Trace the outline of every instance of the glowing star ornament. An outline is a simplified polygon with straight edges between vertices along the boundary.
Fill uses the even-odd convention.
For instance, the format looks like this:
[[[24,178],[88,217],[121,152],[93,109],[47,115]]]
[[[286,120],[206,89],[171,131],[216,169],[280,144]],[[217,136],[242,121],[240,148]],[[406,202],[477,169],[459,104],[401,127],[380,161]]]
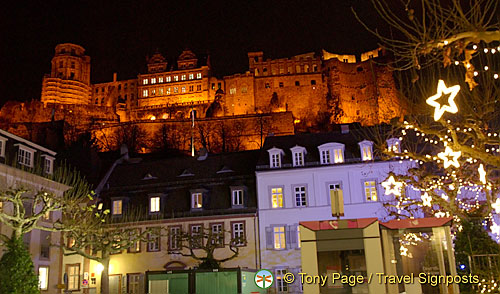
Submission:
[[[494,222],[493,223],[492,227],[491,225],[490,228],[491,232],[497,236],[499,236],[500,234],[500,226]]]
[[[486,172],[484,168],[483,164],[480,164],[479,169],[478,167],[478,172],[480,177],[480,181],[484,184],[486,184]]]
[[[457,168],[461,167],[460,166],[458,159],[461,155],[461,151],[458,151],[454,152],[451,148],[447,146],[444,152],[438,153],[437,156],[444,161],[444,168],[447,168],[452,165]],[[454,159],[450,160],[450,158],[451,157]]]
[[[401,191],[403,184],[402,182],[396,182],[395,178],[391,175],[388,179],[381,184],[385,189],[385,195],[388,195],[393,194],[396,196],[401,196]]]
[[[500,198],[497,198],[495,202],[496,203],[491,204],[491,206],[495,211],[497,214],[500,213]]]
[[[426,103],[434,107],[435,107],[434,120],[437,121],[441,118],[444,112],[457,113],[458,109],[454,101],[455,96],[457,95],[460,89],[460,85],[457,85],[447,88],[443,80],[439,80],[436,94],[430,97],[426,101]],[[436,100],[440,98],[443,94],[450,95],[448,99],[448,105],[440,105]]]
[[[422,205],[425,206],[431,207],[432,206],[431,201],[432,201],[432,197],[431,196],[430,197],[426,191],[421,197],[422,201]]]

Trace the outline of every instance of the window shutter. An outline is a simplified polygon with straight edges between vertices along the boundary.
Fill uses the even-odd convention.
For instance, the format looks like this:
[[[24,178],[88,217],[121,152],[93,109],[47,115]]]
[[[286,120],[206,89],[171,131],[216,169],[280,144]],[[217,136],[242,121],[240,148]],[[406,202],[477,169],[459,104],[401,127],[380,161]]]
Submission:
[[[291,228],[290,226],[286,226],[285,229],[286,234],[285,235],[286,248],[289,249],[291,249],[292,248],[291,243]]]
[[[273,249],[273,234],[272,227],[266,227],[266,249]]]
[[[297,248],[297,225],[294,225],[289,227],[290,229],[290,241],[291,247],[289,248]]]

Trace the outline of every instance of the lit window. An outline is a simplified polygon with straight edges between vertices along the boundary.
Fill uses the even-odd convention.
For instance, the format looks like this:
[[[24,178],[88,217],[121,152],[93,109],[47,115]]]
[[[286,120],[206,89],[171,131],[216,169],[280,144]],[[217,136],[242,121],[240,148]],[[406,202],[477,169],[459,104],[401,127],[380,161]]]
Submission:
[[[341,188],[341,184],[339,183],[335,183],[333,184],[329,184],[329,193],[331,204],[332,216],[343,216],[344,214],[344,207],[343,192]]]
[[[33,166],[33,159],[35,150],[21,145],[15,145],[19,147],[18,152],[18,162],[19,164],[31,167]]]
[[[185,74],[181,76],[181,80],[184,81],[186,80],[186,75]]]
[[[274,250],[275,249],[284,249],[286,248],[285,237],[285,228],[284,226],[280,226],[278,227],[273,227]]]
[[[192,193],[192,208],[196,209],[204,207],[203,206],[202,200],[203,198],[203,194],[198,192],[199,193]]]
[[[174,75],[174,81],[178,81],[179,79],[180,78],[176,75],[175,77]]]
[[[235,206],[242,206],[243,204],[243,190],[232,190],[232,205]]]
[[[181,231],[181,227],[179,226],[169,227],[169,249],[172,250],[177,250],[181,249],[180,238]]]
[[[247,91],[248,91],[246,86],[245,86],[241,88],[241,92],[243,93],[247,93]]]
[[[156,84],[156,78],[151,78],[151,84]]]
[[[126,293],[133,294],[142,293],[142,285],[141,281],[142,279],[142,274],[127,274],[127,280],[128,292]]]
[[[145,89],[143,91],[143,97],[148,97],[148,91],[149,90]]]
[[[164,88],[159,88],[159,95],[163,95],[164,93]]]
[[[178,87],[174,87],[174,93],[178,93]]]
[[[152,89],[151,91],[151,95],[154,96],[156,95],[156,89]]]
[[[195,79],[194,78],[194,74],[192,73],[190,74],[189,75],[189,80]]]
[[[164,79],[163,77],[159,77],[158,80],[159,83],[163,83]]]
[[[236,93],[236,89],[237,88],[233,87],[229,89],[231,90],[229,91],[231,95],[237,94]]]
[[[70,291],[75,291],[79,290],[80,280],[80,264],[73,264],[71,265],[67,265],[67,266],[66,270],[68,279],[67,290]]]
[[[245,238],[244,223],[233,223],[232,226],[232,237],[235,241],[233,245],[236,246],[241,246],[245,245]]]
[[[331,162],[330,159],[330,150],[322,150],[321,153],[321,164],[329,164]]]
[[[184,93],[186,92],[186,88],[184,85],[181,89],[181,92]]]
[[[120,215],[122,214],[123,202],[122,200],[114,200],[112,203],[112,214],[115,215]]]
[[[45,231],[41,230],[43,231],[40,231],[40,255],[39,255],[41,259],[50,259],[50,254],[51,236],[51,232]]]
[[[171,94],[171,88],[169,88],[171,87],[167,88],[166,94],[169,95]]]
[[[151,197],[150,200],[150,212],[152,213],[161,211],[160,210],[160,197],[158,196],[154,197]]]
[[[339,149],[334,149],[334,163],[343,163],[344,161],[343,153],[343,149],[337,148]]]
[[[150,233],[148,235],[148,252],[155,252],[160,251],[160,243],[161,241],[160,236],[161,228],[155,227],[157,228],[152,228]]]
[[[148,84],[148,79],[143,79],[143,84],[146,85]]]
[[[400,140],[397,138],[391,138],[386,141],[387,143],[388,152],[389,151],[395,153],[401,153],[401,151]]]
[[[376,182],[374,181],[365,181],[364,184],[364,189],[365,197],[366,201],[377,201],[378,199],[376,186]]]
[[[201,79],[202,77],[202,73],[197,73],[197,79]]]
[[[363,141],[358,143],[360,147],[361,157],[362,160],[365,161],[372,160],[373,158],[373,152],[372,150],[373,142],[365,140]]]
[[[287,273],[287,270],[285,269],[277,269],[276,272],[276,279],[277,291],[281,293],[288,292],[288,283],[284,281],[284,277]]]
[[[45,266],[39,266],[38,272],[39,288],[41,290],[48,290],[49,274],[49,267]]]
[[[272,208],[282,208],[283,206],[283,195],[281,186],[276,188],[272,188],[271,190]]]
[[[169,76],[166,77],[166,82],[171,82],[171,77]]]
[[[306,187],[304,186],[298,186],[294,188],[295,198],[296,203],[295,201],[297,207],[304,207],[307,205],[306,198]]]
[[[135,239],[137,240],[128,248],[128,252],[131,253],[136,253],[141,251],[141,241],[136,239],[139,234],[140,236],[141,230],[140,228],[136,228],[129,231],[129,238],[130,240]]]

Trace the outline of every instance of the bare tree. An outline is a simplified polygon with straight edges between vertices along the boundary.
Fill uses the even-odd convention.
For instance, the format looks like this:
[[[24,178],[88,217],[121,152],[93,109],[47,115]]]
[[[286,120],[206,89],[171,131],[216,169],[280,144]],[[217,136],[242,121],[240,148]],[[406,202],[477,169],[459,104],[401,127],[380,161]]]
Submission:
[[[180,255],[190,257],[199,262],[197,266],[201,269],[217,269],[221,268],[222,264],[237,257],[241,246],[245,245],[246,241],[245,237],[233,237],[226,241],[225,235],[231,233],[224,230],[217,232],[213,232],[211,228],[204,228],[199,232],[181,232],[175,235],[168,236],[174,242],[177,249],[171,250],[171,253],[180,254]],[[219,259],[215,257],[215,252],[221,250],[229,251],[230,255],[227,257]]]

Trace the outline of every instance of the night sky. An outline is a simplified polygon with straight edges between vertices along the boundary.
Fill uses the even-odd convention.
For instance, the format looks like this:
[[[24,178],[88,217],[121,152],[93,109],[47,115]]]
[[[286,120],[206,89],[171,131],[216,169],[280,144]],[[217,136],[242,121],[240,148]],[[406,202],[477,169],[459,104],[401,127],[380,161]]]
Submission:
[[[189,48],[198,54],[210,54],[213,68],[218,76],[242,72],[248,68],[246,55],[248,51],[264,51],[265,58],[289,57],[298,54],[325,49],[332,52],[355,54],[376,48],[377,40],[358,23],[351,11],[351,5],[372,25],[376,24],[376,15],[368,0],[283,1],[188,1],[165,0],[161,1],[76,1],[16,1],[13,7],[4,7],[0,13],[1,36],[0,41],[1,62],[0,103],[10,100],[22,100],[39,99],[43,74],[50,72],[50,63],[56,44],[68,42],[82,45],[91,59],[92,83],[111,81],[113,72],[118,72],[118,79],[132,78],[145,71],[147,54],[151,55],[157,48],[170,60],[175,59],[184,48]]]

